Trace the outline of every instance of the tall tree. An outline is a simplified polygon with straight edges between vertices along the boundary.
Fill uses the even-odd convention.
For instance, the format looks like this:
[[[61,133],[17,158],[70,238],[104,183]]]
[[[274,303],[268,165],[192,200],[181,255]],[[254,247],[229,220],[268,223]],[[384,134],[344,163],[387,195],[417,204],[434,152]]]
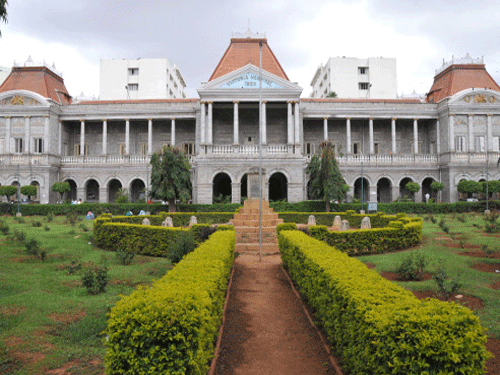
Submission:
[[[17,193],[17,186],[10,185],[6,185],[4,186],[0,186],[0,196],[6,196],[7,200],[10,202],[10,197]]]
[[[32,197],[37,195],[37,187],[33,185],[23,185],[25,186],[21,186],[20,190],[21,194],[28,196],[28,199],[31,200],[31,196]]]
[[[188,201],[191,197],[191,192],[192,188],[190,176],[190,167],[189,160],[179,148],[168,145],[163,147],[160,151],[152,155],[150,164],[152,165],[151,182],[151,197],[155,199],[160,199],[169,203],[169,212],[175,212],[176,209],[175,204],[175,200]]]
[[[5,23],[7,23],[7,12],[6,8],[8,3],[7,0],[0,0],[0,21],[2,21]],[[1,35],[1,30],[0,32],[0,37]]]
[[[334,144],[330,141],[323,141],[320,146],[321,153],[321,157],[314,155],[305,172],[310,173],[309,193],[311,199],[324,199],[326,204],[326,211],[330,213],[330,201],[336,200],[341,201],[346,191],[342,177],[336,160]]]
[[[51,190],[60,194],[61,198],[61,203],[63,200],[63,196],[65,192],[67,192],[71,191],[71,187],[68,181],[65,182],[56,182],[52,185]]]

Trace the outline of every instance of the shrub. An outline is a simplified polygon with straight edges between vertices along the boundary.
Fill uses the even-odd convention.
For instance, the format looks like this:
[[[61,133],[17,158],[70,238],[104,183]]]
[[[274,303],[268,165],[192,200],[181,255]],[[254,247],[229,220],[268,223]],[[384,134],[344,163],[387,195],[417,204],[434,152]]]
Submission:
[[[33,238],[25,242],[26,251],[29,255],[33,255],[37,256],[39,255],[40,247],[40,242],[37,240]]]
[[[418,300],[412,293],[381,277],[377,272],[370,270],[360,261],[341,252],[298,231],[282,231],[279,236],[279,245],[284,266],[315,313],[315,317],[338,352],[345,370],[353,374],[464,374],[477,375],[484,374],[485,361],[490,357],[485,347],[486,337],[478,319],[470,310],[457,304],[444,302],[434,299]]]
[[[77,213],[73,211],[67,213],[66,216],[67,221],[69,224],[74,226],[78,220]]]
[[[49,231],[50,230],[50,226],[49,225],[45,225],[44,229],[45,231]]]
[[[500,231],[500,224],[498,223],[498,219],[500,216],[497,212],[491,212],[491,213],[484,215],[483,220],[484,218],[484,229],[486,233],[499,233]]]
[[[453,295],[459,292],[461,285],[459,281],[459,273],[455,278],[448,280],[448,276],[444,264],[444,260],[438,263],[437,269],[434,275],[433,274],[433,279],[436,283],[438,288],[438,293],[444,297],[444,298],[448,298]]]
[[[93,264],[90,264],[85,270],[82,277],[82,284],[87,290],[88,294],[95,295],[105,292],[108,281],[108,269],[104,265],[104,267]]]
[[[48,212],[46,216],[46,221],[48,222],[52,222],[54,218],[54,214],[52,212]]]
[[[416,281],[421,280],[425,272],[425,267],[427,266],[428,262],[424,255],[419,253],[414,255],[413,253],[402,260],[397,267],[396,272],[399,280],[408,281]]]
[[[35,227],[42,227],[42,222],[38,220],[36,220],[32,222],[32,226]]]
[[[171,248],[170,255],[169,257],[172,264],[176,264],[181,261],[183,257],[193,251],[195,247],[195,243],[193,237],[191,233],[186,233],[185,235],[180,237],[173,245]]]
[[[135,256],[135,252],[131,251],[123,250],[118,250],[116,253],[116,257],[119,263],[123,265],[129,265],[132,263],[133,259]]]
[[[10,228],[8,224],[2,220],[0,220],[0,233],[1,231],[4,235],[8,235],[9,233]]]
[[[277,230],[276,228],[278,235],[281,231],[286,230],[297,230],[297,225],[294,223],[282,223],[277,225]]]
[[[12,235],[12,239],[17,242],[21,245],[24,245],[26,240],[26,234],[22,231],[18,231],[14,229],[14,234]]]

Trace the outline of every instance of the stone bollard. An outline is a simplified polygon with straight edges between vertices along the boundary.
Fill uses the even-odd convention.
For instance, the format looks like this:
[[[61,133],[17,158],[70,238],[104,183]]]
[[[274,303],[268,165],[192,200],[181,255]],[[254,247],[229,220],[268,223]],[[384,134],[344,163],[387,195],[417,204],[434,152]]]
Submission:
[[[162,223],[162,227],[173,227],[173,222],[171,217],[166,217],[166,218]]]
[[[341,226],[341,217],[338,215],[337,214],[334,218],[332,229],[334,231],[339,231]]]
[[[142,222],[142,225],[146,225],[149,226],[150,224],[150,220],[148,218],[144,218]]]
[[[189,227],[191,227],[193,225],[197,224],[197,218],[195,216],[191,216],[190,218]]]
[[[350,230],[350,225],[348,221],[346,220],[342,220],[341,222],[340,231],[345,231]]]
[[[308,219],[308,226],[311,226],[316,225],[315,215],[314,217],[314,215],[310,215]]]
[[[361,225],[361,229],[371,229],[371,222],[369,217],[364,217],[362,220]]]

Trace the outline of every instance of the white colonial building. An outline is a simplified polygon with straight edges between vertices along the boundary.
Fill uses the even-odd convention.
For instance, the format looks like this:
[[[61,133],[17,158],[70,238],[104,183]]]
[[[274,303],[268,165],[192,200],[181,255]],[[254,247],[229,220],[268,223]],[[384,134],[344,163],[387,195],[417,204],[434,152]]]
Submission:
[[[100,60],[100,89],[99,100],[126,100],[149,99],[166,99],[185,98],[184,88],[186,87],[182,74],[176,65],[172,65],[168,59],[143,59],[129,60],[124,59],[120,60]]]
[[[333,57],[328,59],[325,65],[320,65],[316,71],[311,82],[312,89],[311,98],[326,98],[330,93],[335,92],[338,98],[385,99],[397,99],[397,82],[396,59],[379,57],[362,59],[349,57]]]
[[[40,193],[37,198],[41,203],[56,202],[59,196],[50,190],[55,181],[68,181],[72,188],[68,198],[112,203],[119,188],[127,188],[133,200],[137,200],[148,183],[148,164],[150,155],[164,144],[179,146],[188,154],[192,167],[193,203],[211,203],[216,195],[230,196],[233,202],[239,202],[246,193],[247,173],[258,165],[259,117],[263,125],[262,139],[265,194],[271,200],[286,199],[293,202],[307,199],[308,178],[305,167],[323,139],[335,142],[340,167],[346,183],[351,187],[350,196],[360,198],[363,191],[365,201],[390,202],[407,193],[404,187],[410,180],[422,185],[417,201],[429,191],[431,182],[440,180],[446,186],[440,199],[453,202],[458,199],[456,185],[462,179],[486,180],[486,167],[490,164],[490,179],[500,179],[500,171],[495,168],[499,156],[500,118],[500,88],[485,70],[484,62],[468,58],[454,61],[438,70],[425,102],[415,99],[315,98],[301,99],[302,88],[290,81],[265,39],[259,35],[244,35],[233,39],[208,81],[198,87],[199,99],[133,99],[72,102],[61,77],[48,66],[16,66],[0,88],[0,184],[38,185]],[[259,109],[259,52],[262,44],[262,105]]]

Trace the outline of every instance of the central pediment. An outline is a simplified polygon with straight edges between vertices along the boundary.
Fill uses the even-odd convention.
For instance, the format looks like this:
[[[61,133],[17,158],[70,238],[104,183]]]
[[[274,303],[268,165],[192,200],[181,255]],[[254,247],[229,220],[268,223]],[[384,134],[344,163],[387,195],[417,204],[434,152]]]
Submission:
[[[202,100],[210,100],[214,99],[223,100],[254,100],[259,97],[259,89],[261,83],[262,94],[267,100],[276,98],[276,100],[281,97],[284,100],[296,100],[300,95],[302,88],[296,84],[259,68],[250,63],[243,67],[209,82],[205,83],[197,90]],[[262,74],[262,80],[259,79]]]

